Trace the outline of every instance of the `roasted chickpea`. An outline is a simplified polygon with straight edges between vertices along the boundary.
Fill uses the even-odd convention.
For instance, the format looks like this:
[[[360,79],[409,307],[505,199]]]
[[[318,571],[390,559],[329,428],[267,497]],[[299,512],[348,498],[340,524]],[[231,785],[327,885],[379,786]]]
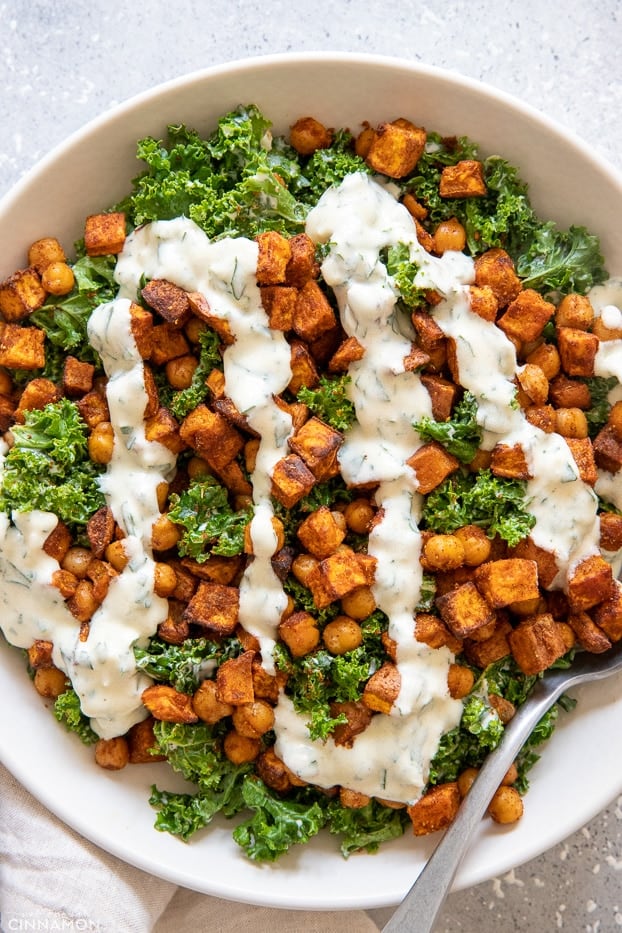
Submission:
[[[80,622],[85,622],[89,621],[99,605],[94,593],[94,584],[89,580],[83,579],[78,582],[74,595],[68,600],[67,605],[74,617]]]
[[[462,771],[458,777],[457,782],[461,797],[465,797],[472,786],[479,773],[477,768],[470,767]]]
[[[594,309],[588,297],[577,294],[568,294],[561,301],[557,308],[555,319],[556,326],[561,327],[568,327],[585,331],[589,330],[593,323],[594,319]]]
[[[110,543],[105,550],[105,557],[107,562],[116,570],[120,572],[124,569],[128,562],[128,560],[122,540],[117,540]]]
[[[454,699],[461,699],[468,695],[473,687],[475,679],[474,675],[470,668],[457,664],[450,664],[447,678],[449,694]]]
[[[578,408],[558,408],[555,412],[555,430],[562,436],[570,438],[587,438],[589,433],[587,419],[584,411]]]
[[[114,433],[112,425],[109,421],[102,421],[94,427],[88,439],[88,451],[90,459],[95,463],[100,464],[105,464],[109,463],[112,457],[114,442]]]
[[[235,730],[241,735],[253,739],[257,739],[273,728],[275,719],[273,707],[264,700],[256,700],[251,703],[238,706],[234,708],[232,720]]]
[[[108,770],[120,770],[126,766],[129,762],[129,748],[127,740],[123,737],[116,737],[111,739],[101,739],[96,743],[94,753],[96,763],[101,767]]]
[[[55,667],[37,668],[34,674],[33,682],[36,690],[41,696],[46,698],[55,699],[67,690],[69,682],[64,672]]]
[[[232,714],[234,709],[230,704],[220,701],[217,696],[217,685],[215,680],[204,680],[192,697],[192,705],[195,713],[201,720],[209,724],[214,724],[223,718]]]
[[[541,369],[545,376],[550,381],[561,372],[561,362],[558,350],[553,344],[542,343],[527,355],[526,360],[527,363],[536,365]]]
[[[168,550],[176,545],[181,537],[181,533],[178,526],[171,521],[166,514],[162,514],[154,523],[152,527],[152,546],[155,551],[164,551]]]
[[[41,283],[44,289],[49,293],[56,296],[68,294],[73,288],[75,281],[74,273],[68,264],[64,262],[51,262],[44,270],[41,276]]]
[[[489,559],[491,552],[491,541],[483,530],[479,526],[473,525],[467,525],[455,530],[454,535],[461,541],[464,551],[464,564],[468,566],[478,566]]]
[[[464,228],[457,218],[453,217],[439,223],[434,232],[434,251],[439,254],[452,250],[462,252],[466,245],[466,233]]]
[[[517,379],[520,387],[530,400],[530,403],[534,405],[543,405],[546,401],[548,397],[549,387],[549,382],[539,365],[532,363],[526,363],[523,367],[517,374]]]
[[[166,377],[171,387],[177,390],[187,389],[192,383],[194,373],[198,365],[198,359],[191,354],[187,354],[176,358],[168,362],[165,367]]]
[[[295,558],[292,564],[292,572],[299,582],[306,586],[312,575],[316,570],[319,563],[318,559],[307,553],[302,553]]]
[[[344,807],[350,809],[359,809],[364,807],[370,802],[371,798],[367,795],[360,792],[341,787],[339,793],[340,804]]]
[[[518,769],[515,763],[512,763],[508,769],[502,781],[502,785],[508,786],[513,785],[517,781],[518,777]]]
[[[187,470],[189,478],[192,480],[200,479],[212,474],[206,461],[198,456],[194,456],[187,462]]]
[[[523,813],[523,804],[521,796],[515,788],[509,786],[501,785],[495,793],[488,808],[488,813],[495,822],[502,824],[508,824],[513,823],[519,820]]]
[[[376,600],[370,587],[366,586],[362,586],[357,588],[345,596],[341,600],[341,607],[344,614],[357,621],[361,621],[365,619],[375,611],[376,607]]]
[[[363,641],[363,634],[360,625],[353,619],[344,615],[340,615],[326,625],[322,633],[322,639],[327,649],[334,655],[340,655],[359,647]]]
[[[622,400],[614,403],[609,413],[608,422],[613,432],[618,439],[622,440]]]
[[[290,128],[290,143],[295,150],[300,154],[306,156],[310,155],[317,150],[327,148],[331,145],[332,139],[332,132],[316,119],[312,117],[304,117],[297,120]]]
[[[237,731],[231,730],[225,737],[223,741],[223,750],[226,756],[232,763],[237,764],[247,763],[254,760],[259,754],[261,750],[261,740],[240,735]]]
[[[206,323],[196,316],[192,316],[185,326],[184,331],[191,343],[198,344],[200,336],[207,328]]]
[[[346,524],[349,529],[356,534],[364,534],[368,532],[372,521],[376,512],[367,498],[358,498],[347,504],[344,513]]]
[[[63,569],[69,572],[79,579],[85,578],[90,564],[94,558],[91,550],[87,548],[75,545],[69,548],[66,553],[60,565]]]
[[[156,594],[161,597],[167,597],[172,595],[177,585],[177,576],[173,567],[166,563],[162,562],[156,562],[154,570],[154,590]]]
[[[169,484],[163,481],[158,484],[156,488],[156,494],[158,506],[161,512],[164,511],[168,497],[169,491]]]
[[[465,551],[462,542],[455,534],[433,534],[425,543],[423,553],[426,562],[432,570],[450,570],[455,569],[463,565],[465,560]]]
[[[279,635],[281,639],[287,646],[294,657],[303,657],[315,649],[320,641],[320,633],[317,625],[317,621],[310,613],[303,611],[298,611],[279,623]]]

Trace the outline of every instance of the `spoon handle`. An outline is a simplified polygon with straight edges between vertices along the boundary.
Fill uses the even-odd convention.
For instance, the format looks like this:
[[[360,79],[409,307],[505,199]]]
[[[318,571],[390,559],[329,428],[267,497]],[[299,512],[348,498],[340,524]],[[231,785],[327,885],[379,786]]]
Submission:
[[[562,693],[567,683],[567,679],[553,677],[549,680],[543,679],[537,683],[528,701],[520,707],[506,728],[501,743],[487,758],[453,822],[449,827],[422,871],[398,908],[383,929],[383,933],[431,933],[474,832],[480,823],[493,795],[511,764],[540,719]]]

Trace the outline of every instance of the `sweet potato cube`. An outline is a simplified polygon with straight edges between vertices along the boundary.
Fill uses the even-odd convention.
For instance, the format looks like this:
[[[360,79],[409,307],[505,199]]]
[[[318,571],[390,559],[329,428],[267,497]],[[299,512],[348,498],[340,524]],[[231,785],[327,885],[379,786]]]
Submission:
[[[127,734],[127,738],[129,749],[129,764],[151,763],[165,760],[166,756],[162,754],[154,754],[153,752],[157,745],[157,743],[154,732],[154,717],[150,717],[132,726]]]
[[[245,651],[240,655],[224,662],[219,666],[216,677],[217,687],[216,695],[219,701],[235,706],[253,702],[254,698],[253,673],[253,662],[256,653],[252,651]]]
[[[81,415],[86,423],[91,429],[101,422],[111,420],[106,397],[95,389],[77,400],[76,404]]]
[[[444,333],[438,324],[431,315],[423,311],[414,311],[411,315],[411,319],[416,335],[418,344],[421,348],[431,354],[445,344],[446,338]]]
[[[52,557],[60,563],[65,556],[72,542],[71,532],[65,523],[59,519],[57,525],[50,533],[43,544],[43,549],[48,556]]]
[[[34,327],[25,327],[8,323],[0,333],[0,366],[4,366],[9,369],[20,369],[33,370],[43,368],[45,364],[45,351],[44,347],[45,335],[44,331]]]
[[[186,416],[180,427],[180,436],[182,441],[194,449],[202,457],[206,460],[210,467],[218,471],[232,461],[242,449],[244,445],[244,438],[226,419],[219,414],[210,410],[205,404],[201,404]]]
[[[430,397],[433,418],[438,421],[447,421],[451,416],[453,407],[457,399],[458,391],[458,387],[452,382],[437,375],[424,373],[421,377],[421,381],[427,390]]]
[[[430,362],[430,355],[413,343],[410,351],[403,359],[404,372],[415,372],[427,366]]]
[[[476,286],[489,286],[497,300],[500,308],[504,307],[516,298],[522,289],[522,284],[516,273],[514,263],[508,253],[500,248],[493,248],[477,256],[474,263],[475,281]]]
[[[256,240],[259,246],[257,265],[257,281],[259,285],[273,285],[285,283],[287,266],[291,257],[291,248],[289,240],[276,231],[268,231],[257,235]]]
[[[553,582],[558,573],[558,569],[555,554],[540,547],[529,536],[524,538],[513,548],[511,553],[513,558],[519,558],[535,562],[537,566],[538,582],[543,588],[548,589]]]
[[[616,581],[612,594],[596,606],[593,610],[592,615],[595,622],[613,643],[622,639],[622,585]]]
[[[81,361],[72,356],[67,356],[64,363],[63,372],[63,388],[64,392],[67,396],[72,397],[84,395],[92,389],[95,369],[94,365],[90,363]]]
[[[180,691],[169,685],[157,683],[146,688],[141,695],[142,702],[156,720],[169,722],[190,724],[198,721],[198,716],[194,713],[191,696]]]
[[[551,433],[555,431],[556,425],[556,418],[555,409],[549,404],[537,406],[533,405],[528,406],[525,410],[525,417],[528,422],[546,433]]]
[[[153,326],[151,334],[151,350],[150,359],[157,366],[163,366],[169,361],[188,354],[190,350],[190,346],[183,332],[167,322]]]
[[[21,394],[15,413],[15,420],[19,423],[24,423],[24,412],[32,410],[38,410],[43,409],[49,403],[57,402],[62,396],[60,391],[56,384],[50,380],[42,377],[38,377],[28,383]]]
[[[604,512],[599,515],[600,523],[600,546],[603,551],[615,552],[622,548],[622,515],[611,512]]]
[[[213,313],[206,297],[201,292],[189,292],[187,295],[188,304],[192,314],[207,324],[210,328],[216,332],[225,345],[231,345],[235,339],[232,333],[229,322],[225,319]]]
[[[103,559],[105,554],[106,549],[113,540],[115,531],[115,520],[111,509],[107,506],[101,506],[89,519],[86,526],[86,532],[93,555],[98,559]]]
[[[439,485],[450,475],[458,469],[460,465],[458,459],[448,452],[442,445],[434,440],[421,446],[406,462],[416,474],[416,489],[423,494],[427,494]]]
[[[236,460],[232,460],[231,462],[218,470],[218,475],[227,489],[234,495],[248,496],[252,496],[252,486],[246,477],[240,465]]]
[[[609,649],[612,644],[610,640],[602,629],[592,619],[586,612],[577,612],[569,614],[568,622],[577,637],[577,639],[584,649],[592,653],[601,653]]]
[[[328,371],[332,373],[342,373],[347,371],[351,363],[362,359],[365,353],[365,349],[356,338],[352,336],[347,338],[341,343],[333,354],[328,363]]]
[[[289,616],[279,624],[279,636],[289,649],[290,653],[295,657],[303,657],[316,648],[320,641],[320,633],[317,621],[308,611],[298,611]]]
[[[300,233],[290,238],[289,242],[290,248],[290,257],[286,269],[286,284],[299,289],[308,281],[319,276],[319,265],[315,256],[315,245],[309,236],[305,233]]]
[[[508,445],[499,443],[493,448],[491,457],[490,468],[492,473],[497,476],[518,479],[529,479],[531,475],[525,455],[520,444]]]
[[[388,714],[399,694],[401,686],[401,676],[396,665],[391,662],[385,662],[369,679],[365,685],[362,697],[362,702],[366,708],[372,711]]]
[[[8,430],[15,420],[15,408],[16,408],[14,400],[9,395],[0,394],[0,433],[3,433]]]
[[[474,578],[477,588],[491,606],[498,608],[539,597],[538,570],[536,561],[522,558],[509,558],[500,560],[489,561],[475,568]]]
[[[292,420],[292,427],[294,432],[300,430],[309,417],[309,411],[308,406],[301,402],[287,402],[280,396],[274,396],[274,403],[283,411],[289,414]]]
[[[617,473],[622,466],[622,441],[617,436],[615,430],[611,425],[606,424],[598,433],[594,439],[593,444],[594,455],[596,464],[603,469],[611,473]]]
[[[458,812],[461,801],[461,796],[456,782],[448,782],[434,786],[413,804],[408,806],[407,811],[412,823],[414,836],[421,836],[433,833],[444,829],[452,823]]]
[[[145,426],[145,436],[148,441],[160,443],[174,453],[180,453],[186,446],[180,435],[180,426],[172,414],[167,408],[160,406],[154,415],[146,419]]]
[[[499,307],[499,303],[492,288],[488,285],[473,285],[469,287],[469,298],[471,311],[483,319],[493,323],[496,319]]]
[[[239,588],[213,583],[201,582],[183,614],[183,618],[189,623],[198,625],[202,628],[216,633],[220,635],[231,635],[234,631],[238,622],[239,608]]]
[[[611,565],[599,554],[594,554],[581,561],[575,569],[568,581],[567,594],[572,611],[577,612],[589,609],[613,595],[615,586]]]
[[[371,721],[373,712],[361,701],[331,702],[330,711],[333,718],[344,715],[347,721],[336,726],[331,735],[336,745],[351,748],[357,736],[365,730]]]
[[[134,302],[132,302],[129,309],[131,325],[131,331],[135,341],[137,349],[142,359],[146,360],[151,357],[153,345],[152,335],[153,327],[153,315],[149,310]]]
[[[15,272],[0,284],[0,312],[5,320],[9,322],[16,322],[28,317],[34,311],[41,307],[45,303],[46,292],[41,283],[38,273],[32,266]]]
[[[114,254],[118,254],[123,248],[126,236],[125,215],[121,212],[113,212],[90,215],[85,219],[84,240],[86,252],[90,256],[98,256]]]
[[[462,639],[468,637],[474,632],[494,621],[495,614],[493,609],[480,593],[473,582],[469,581],[458,586],[436,599],[436,604],[442,619],[453,634],[458,638]]]
[[[569,376],[588,377],[594,375],[594,366],[595,358],[599,348],[600,342],[596,335],[586,331],[568,327],[558,327],[556,331],[557,339],[557,344],[563,370]]]
[[[291,454],[278,461],[274,468],[272,476],[272,495],[283,505],[287,508],[291,508],[302,498],[310,492],[316,481],[313,474],[297,454]]]
[[[555,661],[566,653],[567,646],[562,633],[561,625],[555,621],[551,613],[543,613],[526,618],[518,626],[511,631],[508,637],[513,656],[524,674],[531,675],[537,674],[549,668]]]
[[[140,292],[143,299],[161,318],[176,327],[182,327],[189,319],[191,311],[187,292],[173,283],[165,279],[151,279]]]
[[[592,404],[590,392],[587,383],[577,380],[571,379],[562,374],[559,374],[549,382],[549,399],[556,408],[579,408],[583,410],[589,409]]]
[[[289,440],[289,448],[301,458],[317,480],[322,481],[336,475],[338,470],[337,454],[343,442],[343,435],[313,415]]]
[[[319,384],[319,376],[317,368],[313,358],[307,346],[301,341],[296,340],[291,342],[291,360],[290,364],[292,373],[292,377],[287,387],[292,394],[296,396],[302,387],[313,388]]]
[[[327,506],[322,506],[313,512],[302,522],[297,531],[297,535],[304,548],[320,560],[328,556],[336,550],[342,542],[347,531],[337,522],[333,513]]]
[[[532,289],[523,289],[511,303],[497,322],[498,326],[504,331],[509,338],[513,338],[523,343],[534,341],[540,336],[545,326],[555,312],[555,307],[552,303],[545,300],[539,293]]]
[[[487,189],[484,178],[482,162],[475,160],[461,160],[455,164],[445,166],[442,171],[439,186],[440,196],[446,198],[463,198],[478,197],[486,195]]]
[[[567,437],[565,439],[568,446],[579,471],[579,475],[582,481],[592,486],[594,486],[598,477],[593,445],[589,438],[573,438]]]
[[[430,613],[418,612],[415,616],[415,628],[414,632],[416,640],[427,645],[432,648],[437,649],[441,647],[448,647],[453,653],[459,654],[462,648],[462,640],[455,637],[449,630],[443,621],[437,616]]]
[[[181,566],[193,576],[212,583],[231,584],[237,577],[242,565],[242,558],[236,555],[231,557],[211,554],[205,561],[199,563],[191,558],[185,557],[181,559]]]
[[[467,640],[464,644],[464,653],[469,662],[483,669],[496,661],[508,656],[511,652],[508,637],[513,628],[507,619],[501,619],[488,637],[482,640]]]
[[[401,119],[390,123],[382,123],[374,133],[366,158],[366,162],[374,171],[387,175],[392,178],[401,178],[412,172],[424,150],[427,137],[425,129],[418,127],[406,120]]]
[[[297,335],[304,341],[311,342],[335,327],[336,321],[335,313],[325,294],[315,280],[311,279],[298,291],[293,319],[293,328]]]
[[[334,552],[322,560],[311,577],[308,584],[314,598],[315,605],[320,609],[352,592],[359,587],[368,586],[373,582],[375,566],[375,559],[366,555],[356,553],[348,547],[342,545]]]
[[[294,287],[283,285],[262,286],[260,290],[262,305],[267,315],[270,328],[286,332],[292,329],[298,297],[298,290]]]
[[[39,639],[34,641],[27,651],[29,666],[34,670],[45,668],[50,668],[54,666],[53,659],[53,642]]]

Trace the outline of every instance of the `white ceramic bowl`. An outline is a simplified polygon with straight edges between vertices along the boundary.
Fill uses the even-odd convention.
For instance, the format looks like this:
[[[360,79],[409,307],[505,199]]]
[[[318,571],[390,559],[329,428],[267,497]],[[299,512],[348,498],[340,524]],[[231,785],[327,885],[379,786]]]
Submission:
[[[480,142],[484,154],[499,153],[520,167],[538,213],[565,226],[582,223],[600,236],[610,273],[622,275],[622,179],[580,141],[532,109],[503,94],[459,76],[396,59],[332,53],[312,53],[249,59],[184,77],[135,98],[94,121],[45,158],[0,204],[0,279],[23,265],[28,243],[44,235],[55,235],[68,245],[81,235],[84,216],[109,206],[127,192],[130,180],[138,171],[134,142],[144,135],[163,136],[168,122],[184,122],[205,132],[212,129],[218,117],[240,103],[256,103],[283,133],[298,116],[313,114],[332,127],[347,126],[356,132],[364,120],[374,123],[403,116],[446,135],[467,135]],[[68,824],[105,849],[154,874],[202,892],[258,904],[314,909],[368,908],[396,904],[408,890],[436,840],[416,840],[409,834],[372,856],[358,855],[344,861],[336,850],[334,838],[323,836],[271,866],[251,864],[230,839],[231,825],[221,821],[188,845],[153,829],[154,814],[147,801],[150,784],[174,785],[164,765],[135,766],[114,774],[95,767],[91,752],[56,724],[27,679],[20,654],[1,645],[0,678],[11,699],[11,715],[0,716],[0,757],[29,790]],[[523,820],[507,830],[485,822],[454,886],[465,887],[502,873],[549,848],[580,827],[622,791],[622,749],[610,738],[617,733],[622,716],[620,683],[607,682],[582,692],[577,710],[562,722],[533,773]]]

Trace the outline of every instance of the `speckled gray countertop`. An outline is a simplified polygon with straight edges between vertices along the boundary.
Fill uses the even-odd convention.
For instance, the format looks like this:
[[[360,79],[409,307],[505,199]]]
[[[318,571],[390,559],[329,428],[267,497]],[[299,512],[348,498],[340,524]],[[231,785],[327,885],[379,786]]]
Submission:
[[[155,84],[202,67],[252,55],[301,50],[342,50],[396,55],[459,72],[516,95],[576,132],[620,169],[622,165],[622,6],[618,0],[522,0],[508,4],[505,0],[447,0],[358,3],[354,0],[180,0],[150,0],[124,4],[108,0],[10,0],[0,3],[0,195],[53,146],[100,112]],[[501,877],[449,897],[438,930],[486,933],[536,929],[607,933],[622,927],[622,797],[578,832],[542,856]],[[380,923],[391,911],[372,912]]]

